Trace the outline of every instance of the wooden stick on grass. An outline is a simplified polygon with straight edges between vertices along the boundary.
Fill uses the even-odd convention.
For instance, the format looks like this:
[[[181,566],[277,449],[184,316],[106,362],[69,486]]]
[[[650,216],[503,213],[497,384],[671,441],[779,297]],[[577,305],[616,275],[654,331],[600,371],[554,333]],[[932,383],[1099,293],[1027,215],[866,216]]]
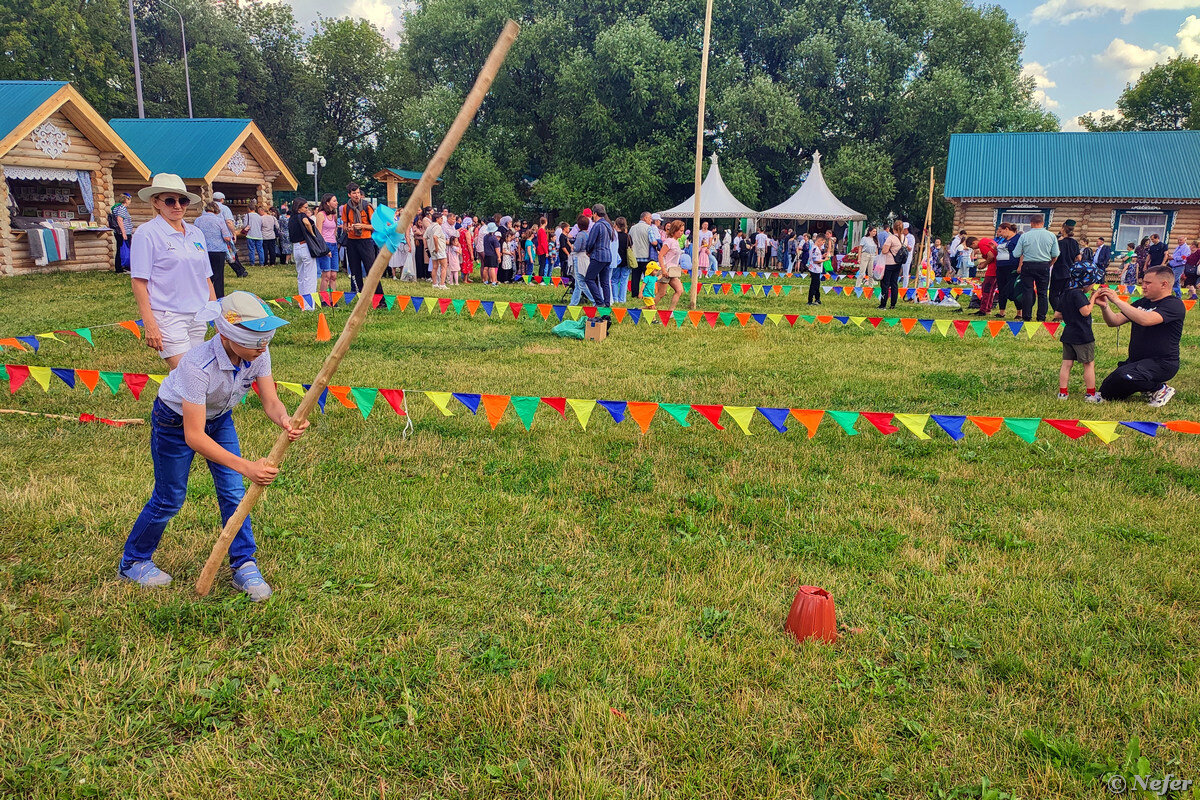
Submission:
[[[440,175],[483,101],[519,31],[519,26],[511,19],[505,26],[452,125],[424,171],[396,223],[398,231],[406,231],[420,207],[421,199],[426,196]],[[372,307],[374,293],[392,254],[390,249],[382,247],[361,287],[355,305],[343,330],[292,417],[293,425],[306,420],[338,368]],[[262,495],[264,487],[252,483],[216,541],[196,584],[197,594],[205,597],[211,590],[217,571],[241,525]],[[267,457],[267,461],[273,465],[280,464],[290,445],[286,432],[281,432]]]

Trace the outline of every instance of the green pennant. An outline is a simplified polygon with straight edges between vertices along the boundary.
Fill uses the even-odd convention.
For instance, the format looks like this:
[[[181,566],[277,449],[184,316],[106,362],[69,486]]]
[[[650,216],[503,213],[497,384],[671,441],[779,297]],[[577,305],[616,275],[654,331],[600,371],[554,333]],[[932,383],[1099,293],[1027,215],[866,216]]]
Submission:
[[[887,318],[884,320],[888,327],[894,327],[898,325],[900,318]]]
[[[530,319],[534,319],[538,317],[537,307],[537,303],[527,303],[523,305],[523,311],[526,317]]]
[[[534,416],[537,408],[541,401],[540,397],[514,396],[510,398],[510,402],[527,431],[531,429]]]
[[[466,300],[464,299],[453,299],[452,302],[452,306],[457,314],[461,315],[462,312],[465,306]]]
[[[573,321],[577,321],[579,319],[582,312],[582,306],[568,306],[567,310],[570,317]]]
[[[718,315],[721,321],[726,327],[733,325],[737,320],[736,315],[732,312],[722,312]]]
[[[790,285],[784,285],[782,291],[783,295],[785,296],[789,295],[793,287]]]
[[[376,401],[379,390],[377,388],[361,387],[352,387],[350,393],[354,400],[364,419],[367,419]]]
[[[678,309],[673,312],[673,317],[678,327],[682,327],[687,318],[687,311]]]
[[[679,423],[681,427],[691,427],[690,423],[687,418],[691,408],[691,404],[660,403],[659,408],[667,413]]]
[[[397,296],[393,295],[388,295],[384,294],[384,302],[387,310],[392,310],[396,302]]]
[[[807,323],[811,324],[815,324],[816,320],[815,315],[801,315],[800,319]]]
[[[1027,442],[1032,444],[1035,440],[1037,430],[1041,422],[1041,418],[1004,418],[1004,424],[1009,430]]]
[[[80,328],[73,331],[88,342],[88,343],[94,347],[94,342],[92,336],[91,328]]]
[[[741,284],[732,284],[732,294],[737,295],[741,295],[742,293]]]
[[[841,411],[831,411],[825,412],[837,422],[847,435],[858,435],[854,427],[859,416],[859,412]]]
[[[987,322],[983,320],[970,321],[969,327],[981,338],[985,335]]]
[[[112,372],[100,371],[99,376],[111,390],[113,395],[117,394],[123,381],[123,374],[119,372]]]

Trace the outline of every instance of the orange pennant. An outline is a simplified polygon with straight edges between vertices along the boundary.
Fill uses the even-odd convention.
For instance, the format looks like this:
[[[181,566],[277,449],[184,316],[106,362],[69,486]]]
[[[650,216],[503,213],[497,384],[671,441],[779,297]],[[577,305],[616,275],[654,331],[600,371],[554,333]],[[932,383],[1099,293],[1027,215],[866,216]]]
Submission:
[[[617,306],[612,308],[613,315],[617,323],[623,323],[627,314],[627,310],[623,307]]]
[[[738,320],[741,326],[744,327],[749,321],[751,317],[750,313],[744,312],[736,312],[735,316]]]
[[[0,339],[0,346],[12,347],[20,351],[24,351],[29,349],[25,344],[14,338],[6,338],[4,339]]]
[[[991,336],[994,338],[1003,330],[1005,324],[1004,321],[998,320],[992,320],[987,323],[987,327]]]
[[[1003,426],[1003,418],[997,417],[967,416],[967,418],[989,437],[996,433]]]
[[[142,336],[141,331],[135,320],[128,320],[117,323],[118,325],[130,331],[140,340]]]
[[[99,378],[99,370],[76,369],[75,372],[77,378],[88,388],[89,392],[93,392],[98,384]]]
[[[549,315],[552,313],[552,306],[549,304],[538,304],[537,309],[544,321],[548,320]]]
[[[493,431],[501,419],[510,401],[510,396],[504,395],[493,395],[485,394],[480,397],[485,410],[486,415]]]
[[[692,323],[694,327],[698,327],[699,323],[704,317],[704,312],[696,310],[696,311],[688,311],[688,318]]]
[[[794,417],[804,425],[808,431],[808,438],[813,438],[817,431],[820,422],[825,412],[822,410],[807,410],[792,408],[791,413]]]
[[[349,386],[338,386],[328,385],[329,392],[339,400],[344,407],[357,410],[357,405],[353,402],[349,396],[351,389]]]
[[[1194,434],[1200,434],[1200,423],[1189,421],[1176,420],[1164,423],[1165,427],[1176,432]]]
[[[411,296],[399,295],[397,297],[396,309],[399,311],[404,311],[410,303]]]
[[[833,316],[827,315],[819,315],[815,317],[817,322],[823,324],[830,324],[834,320]]]
[[[649,425],[653,418],[658,408],[658,404],[651,402],[628,402],[626,408],[628,414],[638,424],[641,429],[643,434],[647,433]]]
[[[466,301],[466,307],[469,313],[469,315],[473,317],[481,304],[481,301],[477,299],[470,299]]]
[[[918,321],[914,318],[901,318],[900,323],[903,330],[906,334],[909,334]]]

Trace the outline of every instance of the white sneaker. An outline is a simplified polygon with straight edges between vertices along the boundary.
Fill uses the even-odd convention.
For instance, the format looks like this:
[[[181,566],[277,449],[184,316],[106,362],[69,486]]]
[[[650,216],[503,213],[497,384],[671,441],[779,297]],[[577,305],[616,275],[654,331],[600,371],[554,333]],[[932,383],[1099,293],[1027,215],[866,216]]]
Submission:
[[[1069,397],[1069,393],[1059,392],[1057,394],[1057,399],[1062,400],[1067,400]]]
[[[1159,390],[1151,394],[1148,400],[1149,407],[1156,408],[1165,406],[1175,394],[1175,389],[1165,383]]]
[[[1104,398],[1097,392],[1097,393],[1089,395],[1085,395],[1084,400],[1086,402],[1096,404],[1100,404],[1105,402]]]

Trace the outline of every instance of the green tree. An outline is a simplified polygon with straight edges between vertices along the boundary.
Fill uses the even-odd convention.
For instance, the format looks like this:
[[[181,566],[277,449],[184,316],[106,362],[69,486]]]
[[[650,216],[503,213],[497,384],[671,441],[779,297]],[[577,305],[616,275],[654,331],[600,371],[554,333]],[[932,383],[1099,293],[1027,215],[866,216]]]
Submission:
[[[1118,99],[1117,108],[1120,114],[1085,115],[1078,118],[1079,125],[1090,131],[1153,130],[1200,130],[1200,58],[1179,56],[1143,72],[1135,84],[1128,84]]]

